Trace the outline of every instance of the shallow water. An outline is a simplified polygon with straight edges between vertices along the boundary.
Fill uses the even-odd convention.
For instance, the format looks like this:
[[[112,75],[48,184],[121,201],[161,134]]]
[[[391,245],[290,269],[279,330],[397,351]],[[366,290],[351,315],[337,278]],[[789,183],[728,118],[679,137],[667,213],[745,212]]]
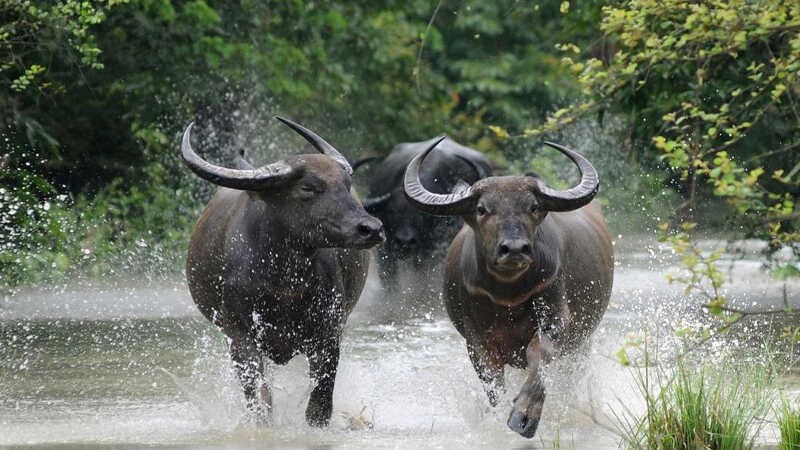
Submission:
[[[509,391],[499,408],[490,408],[466,356],[463,341],[443,315],[439,300],[432,300],[430,311],[385,315],[386,301],[401,302],[400,298],[385,300],[374,273],[346,330],[334,401],[334,418],[328,430],[311,429],[304,424],[303,413],[310,388],[303,357],[273,370],[275,413],[271,427],[257,427],[249,421],[238,386],[231,369],[223,336],[197,313],[181,280],[165,281],[110,282],[26,289],[0,302],[0,446],[46,448],[116,447],[235,448],[619,448],[614,416],[627,408],[635,410],[642,404],[634,390],[633,369],[620,366],[613,356],[629,333],[647,329],[664,329],[703,319],[682,301],[679,288],[666,283],[664,276],[671,262],[656,246],[620,243],[611,307],[585,352],[550,365],[546,373],[548,392],[544,415],[535,439],[526,440],[505,428],[508,406],[524,375],[520,370],[507,372]],[[734,281],[728,287],[730,296],[743,305],[781,305],[784,287],[761,272],[754,258],[726,260]],[[759,441],[767,445],[777,438],[768,423]],[[789,392],[797,393],[797,375],[786,378]],[[785,287],[790,294],[800,292],[800,282]]]

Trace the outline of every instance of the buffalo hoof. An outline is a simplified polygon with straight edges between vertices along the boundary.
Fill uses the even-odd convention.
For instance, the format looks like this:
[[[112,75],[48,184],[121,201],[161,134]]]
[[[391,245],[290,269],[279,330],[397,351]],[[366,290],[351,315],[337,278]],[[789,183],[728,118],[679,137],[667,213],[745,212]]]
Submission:
[[[508,427],[522,436],[529,439],[533,437],[537,430],[539,422],[539,418],[529,418],[525,413],[518,411],[512,411],[512,412],[507,422]]]
[[[329,418],[311,417],[307,417],[306,420],[307,424],[312,427],[321,428],[327,427],[329,424]]]
[[[320,428],[327,427],[329,424],[331,415],[330,410],[326,411],[321,411],[315,408],[309,407],[306,413],[306,421],[309,426]]]
[[[264,413],[257,413],[254,418],[254,422],[256,426],[263,427],[268,427],[272,425],[271,417],[268,414]]]
[[[498,405],[499,401],[499,394],[493,389],[487,389],[486,393],[488,398],[489,403],[491,407],[495,407]]]
[[[247,406],[249,417],[255,425],[260,426],[267,426],[271,425],[271,419],[270,408],[266,407],[256,402],[250,402]]]
[[[245,421],[249,424],[259,428],[264,427],[269,427],[273,425],[272,417],[268,414],[261,412],[253,411],[249,411],[244,417]]]

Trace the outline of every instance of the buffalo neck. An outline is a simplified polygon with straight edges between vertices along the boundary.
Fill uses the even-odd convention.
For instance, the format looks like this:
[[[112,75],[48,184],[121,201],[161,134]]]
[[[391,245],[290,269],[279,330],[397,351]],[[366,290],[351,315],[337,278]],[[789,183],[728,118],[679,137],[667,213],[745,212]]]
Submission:
[[[251,224],[248,228],[250,236],[248,240],[254,247],[253,262],[264,278],[264,282],[284,297],[290,294],[298,294],[308,286],[313,272],[314,261],[319,249],[305,244],[301,239],[293,234],[287,227],[279,213],[272,205],[263,201],[251,202],[251,206],[245,214],[245,219]],[[259,220],[249,220],[248,215]]]
[[[465,287],[470,294],[489,298],[493,303],[504,306],[512,307],[529,300],[549,287],[557,279],[559,268],[559,255],[552,251],[553,246],[548,246],[549,239],[543,229],[538,228],[532,248],[533,252],[533,262],[526,271],[510,280],[500,278],[489,269],[489,258],[481,251],[477,241],[477,235],[473,232],[472,245],[466,247],[471,249],[464,254],[468,259],[469,264],[465,265],[464,275]]]

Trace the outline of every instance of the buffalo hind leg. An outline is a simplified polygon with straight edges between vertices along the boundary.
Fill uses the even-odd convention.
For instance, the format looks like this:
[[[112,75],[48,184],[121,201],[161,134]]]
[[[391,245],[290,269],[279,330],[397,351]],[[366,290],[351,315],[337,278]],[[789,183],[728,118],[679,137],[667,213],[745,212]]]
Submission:
[[[493,407],[497,406],[500,394],[505,391],[504,382],[504,363],[496,361],[489,358],[485,350],[468,344],[468,352],[470,359],[477,374],[482,383],[490,404]]]
[[[271,407],[271,393],[264,379],[262,357],[254,341],[245,336],[238,336],[230,340],[230,352],[236,372],[242,386],[248,410],[254,414],[257,423],[268,423]]]
[[[543,366],[551,360],[553,352],[553,341],[548,337],[538,333],[527,346],[526,353],[528,376],[519,393],[514,400],[513,405],[507,424],[512,430],[527,438],[533,437],[537,429],[542,413],[545,396],[545,389],[542,377]]]
[[[308,355],[310,376],[315,384],[310,396],[306,411],[306,422],[312,426],[323,427],[328,425],[332,412],[334,386],[339,358],[339,342],[331,342],[321,346]]]

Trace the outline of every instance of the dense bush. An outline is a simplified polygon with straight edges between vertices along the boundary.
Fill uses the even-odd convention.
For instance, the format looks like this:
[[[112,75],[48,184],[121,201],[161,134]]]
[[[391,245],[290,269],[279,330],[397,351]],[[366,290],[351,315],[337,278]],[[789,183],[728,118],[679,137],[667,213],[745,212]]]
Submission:
[[[3,284],[10,285],[80,270],[96,274],[122,270],[147,255],[160,254],[166,267],[178,263],[196,212],[210,191],[187,176],[176,154],[180,130],[195,119],[207,156],[224,162],[241,146],[253,151],[254,157],[272,153],[266,144],[276,143],[270,117],[278,112],[310,125],[355,159],[363,152],[384,153],[398,142],[425,139],[445,131],[461,141],[491,152],[502,162],[504,148],[488,137],[487,124],[500,123],[519,131],[568,97],[572,86],[554,52],[554,45],[562,37],[588,44],[594,35],[599,1],[564,15],[557,7],[517,1],[450,3],[380,1],[356,2],[153,0],[55,1],[11,0],[0,3],[0,100],[2,183],[0,270]]]
[[[138,259],[149,252],[162,254],[166,266],[179,262],[190,224],[212,188],[193,180],[181,166],[177,150],[181,129],[195,119],[206,156],[225,162],[240,148],[247,148],[259,163],[276,156],[294,137],[278,131],[270,116],[278,112],[311,126],[352,157],[385,153],[397,142],[425,139],[442,132],[490,154],[503,172],[535,170],[548,176],[565,175],[526,130],[534,129],[584,150],[600,166],[611,222],[629,226],[631,221],[616,219],[614,208],[634,203],[644,209],[637,220],[646,226],[667,215],[671,190],[685,197],[684,212],[716,195],[731,202],[717,216],[743,212],[742,233],[772,240],[773,248],[788,246],[797,250],[797,145],[798,47],[798,9],[779,1],[702,5],[630,1],[600,8],[603,2],[522,2],[336,1],[103,0],[98,2],[11,0],[0,3],[0,196],[0,254],[2,283],[15,284],[78,268],[100,274],[122,266],[113,258]],[[753,8],[752,14],[733,14],[738,8]]]
[[[582,87],[583,97],[551,115],[545,124],[531,130],[531,134],[552,132],[588,114],[628,118],[625,144],[629,153],[645,166],[664,172],[684,200],[677,208],[677,221],[696,220],[695,213],[706,208],[711,198],[725,199],[731,219],[727,225],[742,235],[766,240],[773,251],[786,247],[794,253],[794,262],[800,261],[800,239],[797,202],[800,197],[800,130],[797,126],[800,116],[800,3],[773,0],[714,2],[660,2],[648,0],[630,0],[604,5],[600,27],[616,50],[610,58],[580,58],[579,45],[563,45],[564,61],[572,67]]]
[[[82,194],[73,199],[57,190],[43,179],[28,172],[14,171],[3,175],[14,174],[13,180],[2,177],[3,184],[11,187],[0,188],[0,273],[3,277],[3,289],[19,284],[40,281],[58,281],[77,274],[87,274],[92,276],[147,272],[158,274],[181,268],[186,240],[199,213],[200,204],[186,188],[174,188],[175,176],[156,163],[150,166],[145,179],[129,187],[120,177],[113,180],[90,198]]]

